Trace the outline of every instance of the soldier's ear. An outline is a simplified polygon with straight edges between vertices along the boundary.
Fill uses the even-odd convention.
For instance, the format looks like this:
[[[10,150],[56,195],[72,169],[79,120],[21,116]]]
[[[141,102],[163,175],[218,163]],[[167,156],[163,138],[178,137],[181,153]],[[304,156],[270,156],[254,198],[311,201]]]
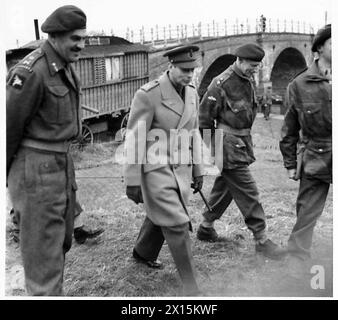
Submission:
[[[322,54],[323,52],[323,44],[319,44],[321,45],[317,45],[317,50],[318,54]]]

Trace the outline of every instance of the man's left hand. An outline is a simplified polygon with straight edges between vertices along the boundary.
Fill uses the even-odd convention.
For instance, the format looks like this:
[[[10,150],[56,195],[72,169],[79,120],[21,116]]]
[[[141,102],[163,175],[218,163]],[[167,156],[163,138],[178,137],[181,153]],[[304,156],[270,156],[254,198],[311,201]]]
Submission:
[[[197,177],[193,177],[193,182],[191,186],[194,190],[193,192],[194,194],[201,190],[203,186],[203,176],[195,176]]]

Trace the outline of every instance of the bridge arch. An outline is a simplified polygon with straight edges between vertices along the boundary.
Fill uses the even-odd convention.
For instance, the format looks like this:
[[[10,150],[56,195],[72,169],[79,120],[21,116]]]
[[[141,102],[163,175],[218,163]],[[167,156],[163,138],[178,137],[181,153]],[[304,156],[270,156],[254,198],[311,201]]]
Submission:
[[[199,84],[198,92],[201,98],[203,96],[212,80],[215,77],[221,73],[225,70],[236,60],[236,56],[235,56],[231,54],[226,54],[220,56],[213,61],[208,67],[201,71],[201,76],[200,78],[201,80]]]
[[[297,48],[291,47],[287,47],[281,51],[274,62],[272,69],[271,68],[270,81],[271,81],[274,94],[284,96],[286,88],[288,84],[297,73],[306,68],[307,64],[303,54]]]

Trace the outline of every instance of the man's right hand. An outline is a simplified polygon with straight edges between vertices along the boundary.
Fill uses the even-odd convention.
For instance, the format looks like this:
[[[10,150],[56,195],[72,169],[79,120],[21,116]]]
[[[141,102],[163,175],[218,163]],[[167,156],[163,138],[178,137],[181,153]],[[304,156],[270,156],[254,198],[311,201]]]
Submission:
[[[129,199],[133,200],[136,204],[141,203],[143,203],[143,200],[141,188],[140,186],[127,186],[126,189],[126,194]]]
[[[291,179],[297,181],[298,179],[296,177],[296,169],[288,169],[288,173],[289,179]]]

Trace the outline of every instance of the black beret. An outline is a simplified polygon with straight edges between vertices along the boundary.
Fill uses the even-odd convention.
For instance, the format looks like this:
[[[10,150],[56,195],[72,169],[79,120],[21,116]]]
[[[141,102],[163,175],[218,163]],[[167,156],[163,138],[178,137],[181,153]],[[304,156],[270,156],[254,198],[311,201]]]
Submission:
[[[234,52],[236,56],[241,58],[259,62],[262,60],[265,55],[265,53],[263,49],[259,46],[256,44],[252,43],[248,43],[237,48],[238,49]]]
[[[199,47],[195,45],[188,45],[184,46],[181,46],[167,51],[162,55],[165,57],[167,56],[170,62],[175,65],[182,68],[188,68],[186,69],[194,68],[198,66],[198,57],[195,52],[199,51]]]
[[[318,48],[318,46],[323,45],[327,39],[331,38],[331,24],[329,24],[320,29],[318,31],[314,38],[311,50],[313,51],[311,52],[316,52]]]
[[[54,33],[71,31],[73,30],[86,28],[86,16],[84,12],[76,6],[71,5],[67,5],[58,8],[51,14],[41,26],[41,30],[46,33]]]

